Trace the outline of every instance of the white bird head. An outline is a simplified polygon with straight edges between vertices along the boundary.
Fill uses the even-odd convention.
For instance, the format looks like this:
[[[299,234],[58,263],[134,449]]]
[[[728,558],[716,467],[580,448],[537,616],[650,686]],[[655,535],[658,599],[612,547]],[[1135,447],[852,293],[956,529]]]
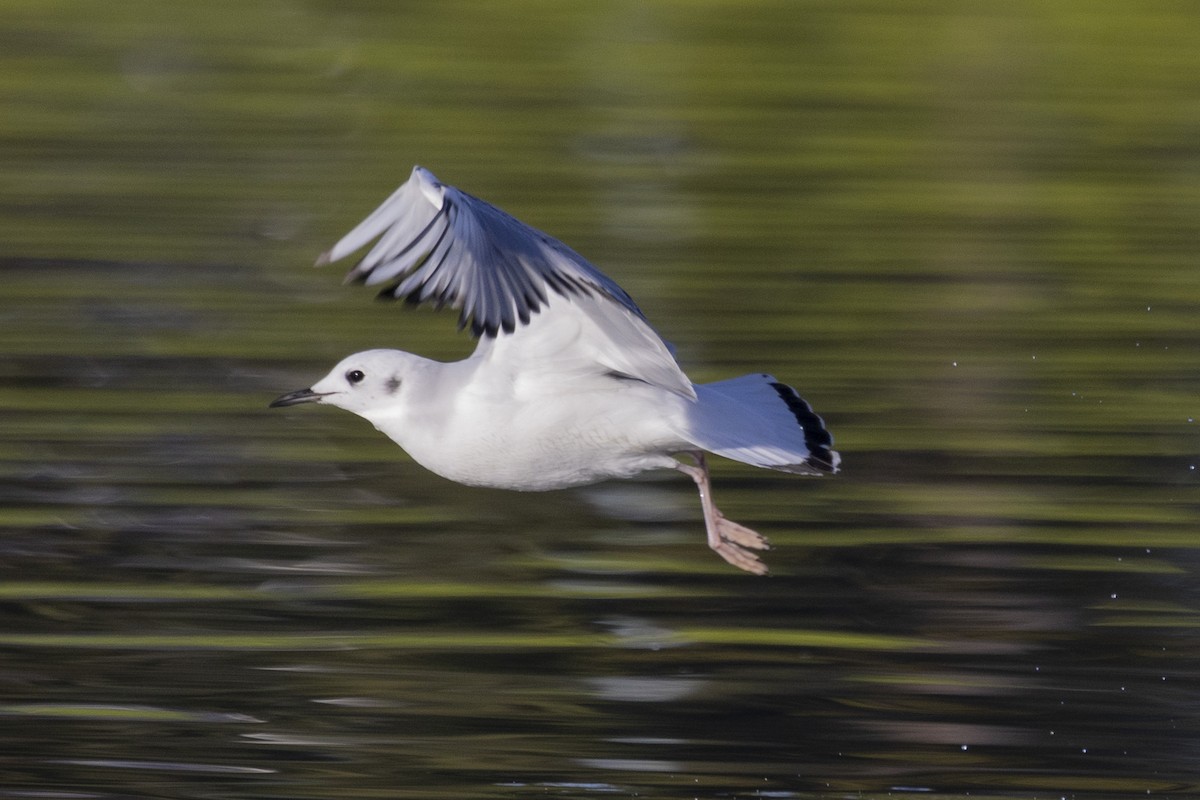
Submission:
[[[284,394],[271,403],[270,407],[280,407],[312,402],[332,405],[362,416],[368,416],[385,407],[398,404],[407,378],[424,359],[399,350],[376,349],[356,353],[344,359],[327,375],[309,388]]]

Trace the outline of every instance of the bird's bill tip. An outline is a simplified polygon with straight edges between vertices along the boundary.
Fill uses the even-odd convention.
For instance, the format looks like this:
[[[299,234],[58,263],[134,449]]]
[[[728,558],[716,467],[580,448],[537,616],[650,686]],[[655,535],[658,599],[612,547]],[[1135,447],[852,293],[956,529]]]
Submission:
[[[269,404],[269,408],[283,407],[312,402],[319,402],[324,394],[313,392],[311,388],[306,388],[283,394]]]

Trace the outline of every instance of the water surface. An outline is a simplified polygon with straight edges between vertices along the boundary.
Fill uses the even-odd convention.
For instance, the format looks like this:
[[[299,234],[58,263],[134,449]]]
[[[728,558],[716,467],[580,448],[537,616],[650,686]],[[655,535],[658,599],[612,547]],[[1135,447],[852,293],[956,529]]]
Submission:
[[[280,2],[181,7],[131,1],[103,11],[66,2],[9,5],[0,52],[0,271],[0,797],[205,798],[797,797],[976,796],[1027,798],[1196,795],[1200,600],[1197,589],[1200,163],[1194,14],[1185,6],[886,4],[442,4],[409,8]],[[766,369],[801,389],[833,430],[845,472],[812,481],[720,461],[714,494],[726,513],[772,537],[771,578],[741,575],[706,550],[695,489],[677,474],[542,495],[464,489],[424,472],[363,421],[331,409],[266,410],[273,396],[311,383],[346,353],[384,345],[449,359],[470,352],[451,315],[404,311],[307,264],[402,181],[414,162],[567,241],[631,291],[697,381]]]

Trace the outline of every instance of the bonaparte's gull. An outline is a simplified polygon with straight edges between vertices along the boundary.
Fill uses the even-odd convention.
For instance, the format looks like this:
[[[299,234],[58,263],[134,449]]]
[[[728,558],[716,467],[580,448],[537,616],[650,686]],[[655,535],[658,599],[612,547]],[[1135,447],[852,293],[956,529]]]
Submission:
[[[350,355],[310,388],[284,394],[271,407],[313,402],[334,405],[366,418],[430,471],[461,484],[525,491],[549,490],[632,476],[651,469],[673,468],[691,477],[699,489],[709,546],[730,564],[754,574],[768,571],[756,552],[769,548],[764,536],[723,516],[713,503],[705,451],[759,467],[800,474],[836,473],[840,460],[822,420],[794,389],[761,372],[707,384],[693,384],[629,295],[570,248],[487,203],[441,182],[418,166],[405,184],[318,260],[318,265],[336,261],[379,239],[347,277],[371,285],[389,283],[380,296],[461,308],[460,328],[468,326],[480,342],[469,358],[447,364],[397,350],[377,349]]]

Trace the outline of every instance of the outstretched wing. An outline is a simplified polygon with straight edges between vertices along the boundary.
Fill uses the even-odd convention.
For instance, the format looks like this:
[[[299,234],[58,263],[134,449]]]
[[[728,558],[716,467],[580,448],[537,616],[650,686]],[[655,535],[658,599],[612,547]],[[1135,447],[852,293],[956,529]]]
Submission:
[[[378,239],[346,279],[372,285],[392,282],[379,294],[418,304],[427,302],[461,309],[459,328],[469,326],[473,336],[492,339],[527,326],[534,315],[553,305],[555,294],[566,300],[575,299],[596,318],[592,334],[606,337],[623,375],[659,385],[678,394],[694,398],[694,390],[667,347],[626,292],[569,247],[479,199],[439,182],[430,172],[417,165],[408,180],[393,195],[317,260],[318,266],[341,259]]]
[[[378,237],[376,244],[349,273],[346,279],[372,285],[393,281],[380,295],[462,309],[460,328],[470,324],[473,336],[496,336],[501,332],[510,333],[548,302],[548,291],[559,294],[588,293],[603,295],[642,317],[640,310],[624,290],[564,244],[523,223],[486,202],[439,182],[429,171],[417,165],[410,178],[393,195],[318,260],[319,265],[342,259]]]

